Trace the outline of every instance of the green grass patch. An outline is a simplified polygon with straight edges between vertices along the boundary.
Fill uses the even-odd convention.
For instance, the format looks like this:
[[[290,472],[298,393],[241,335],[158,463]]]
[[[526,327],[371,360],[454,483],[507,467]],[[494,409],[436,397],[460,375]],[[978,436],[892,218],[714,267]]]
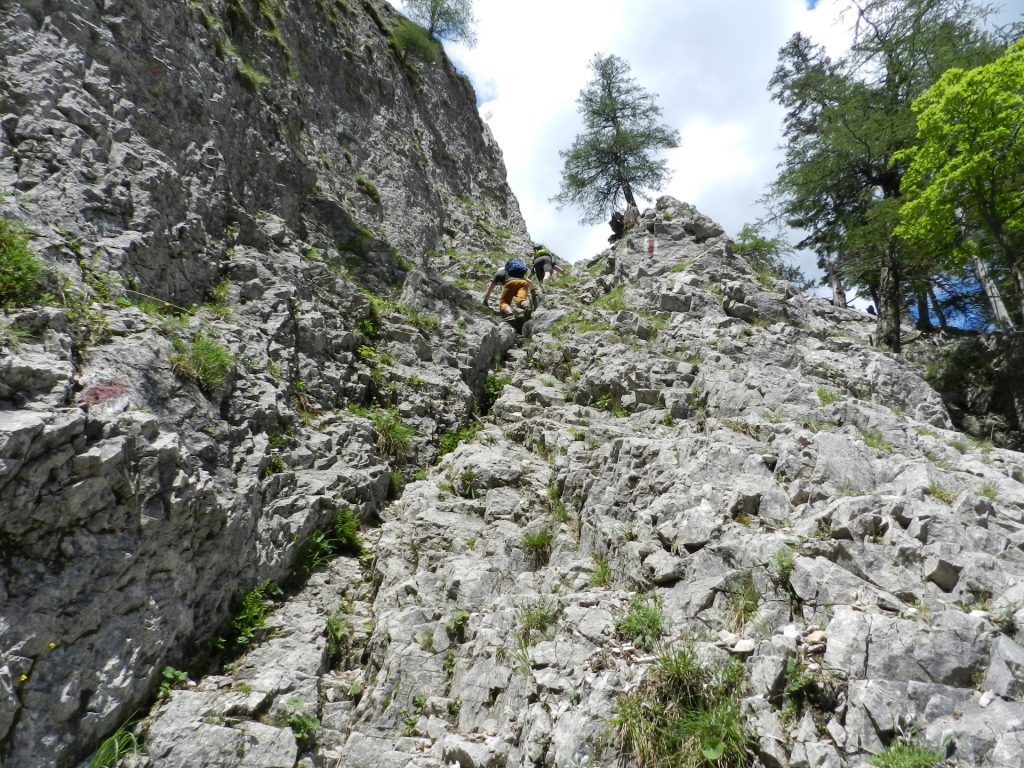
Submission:
[[[823,387],[816,388],[816,394],[822,406],[826,406],[839,401],[842,399],[841,395],[835,393]]]
[[[23,228],[15,222],[4,218],[0,218],[0,309],[31,305],[43,299],[43,286],[47,271],[42,262],[32,253],[28,246],[28,238]]]
[[[747,727],[741,704],[743,680],[743,664],[735,660],[715,670],[702,666],[691,646],[683,647],[663,652],[636,690],[619,698],[610,725],[621,751],[631,754],[638,768],[742,768],[753,765],[753,751],[757,741]]]
[[[356,175],[355,182],[358,190],[375,201],[379,205],[382,201],[381,195],[378,188],[372,181],[361,175]]]
[[[593,558],[593,569],[588,580],[588,586],[595,588],[603,588],[610,585],[612,578],[612,574],[610,565],[606,559],[600,555],[594,553]]]
[[[657,648],[666,630],[666,622],[663,612],[663,601],[660,595],[639,594],[634,597],[627,612],[615,625],[618,636],[649,652]]]
[[[938,485],[930,485],[924,489],[925,495],[938,499],[948,504],[952,504],[957,499],[957,494]]]
[[[892,452],[892,444],[883,436],[881,432],[872,430],[858,429],[867,447],[879,450],[886,453]]]
[[[625,286],[619,286],[598,298],[593,303],[594,308],[610,311],[622,311],[628,308],[624,298]]]
[[[945,763],[945,756],[943,751],[933,750],[909,740],[897,739],[882,752],[869,758],[868,763],[876,768],[937,768]]]
[[[174,350],[170,359],[173,371],[182,378],[193,381],[207,394],[211,394],[220,388],[234,364],[234,359],[229,350],[200,331],[190,343],[177,338],[172,341]]]
[[[546,565],[550,556],[553,539],[553,534],[547,526],[534,530],[526,530],[521,537],[521,545],[531,556],[535,568]]]

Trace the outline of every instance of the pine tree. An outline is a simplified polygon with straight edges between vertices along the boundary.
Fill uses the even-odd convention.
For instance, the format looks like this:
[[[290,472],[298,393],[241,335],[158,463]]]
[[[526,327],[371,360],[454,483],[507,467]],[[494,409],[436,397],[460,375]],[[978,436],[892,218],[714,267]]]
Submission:
[[[551,199],[561,207],[571,205],[581,208],[581,223],[597,223],[618,206],[620,195],[628,205],[636,206],[636,195],[644,196],[644,191],[660,187],[671,175],[665,159],[657,160],[652,157],[654,151],[678,147],[679,132],[657,121],[661,114],[655,95],[645,90],[630,77],[628,63],[616,56],[597,54],[590,63],[595,77],[580,93],[577,102],[586,129],[575,138],[571,147],[559,153],[564,161],[560,192]]]

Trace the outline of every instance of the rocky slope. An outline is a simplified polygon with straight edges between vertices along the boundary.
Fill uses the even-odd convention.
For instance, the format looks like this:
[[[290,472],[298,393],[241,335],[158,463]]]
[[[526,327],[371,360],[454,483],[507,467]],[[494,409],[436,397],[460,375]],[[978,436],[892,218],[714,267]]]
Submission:
[[[523,766],[668,765],[860,766],[892,746],[937,751],[932,763],[1014,767],[1024,746],[1024,651],[1018,643],[1023,601],[1024,457],[954,432],[942,400],[904,360],[870,348],[871,321],[750,272],[720,227],[689,206],[663,197],[626,239],[547,290],[522,339],[479,307],[478,296],[503,251],[526,253],[527,232],[467,83],[449,68],[402,57],[387,38],[394,12],[370,0],[244,0],[177,2],[19,0],[0,9],[0,216],[35,230],[31,247],[53,270],[50,299],[3,314],[0,372],[0,758],[4,766],[68,766],[117,744],[135,766]],[[657,732],[681,734],[672,745],[658,745]],[[361,521],[363,554],[350,534]]]
[[[504,389],[487,421],[383,512],[384,525],[366,535],[373,554],[357,581],[356,560],[344,557],[324,566],[300,593],[273,608],[274,633],[225,672],[172,691],[139,725],[143,765],[380,766],[594,766],[664,759],[670,765],[712,765],[717,744],[713,727],[666,757],[649,746],[668,658],[695,658],[711,676],[731,669],[730,697],[741,714],[737,750],[725,753],[718,765],[865,766],[869,757],[896,748],[926,750],[937,764],[1014,767],[1024,744],[1024,649],[1017,643],[1024,595],[1024,455],[970,441],[951,429],[939,396],[899,359],[868,347],[871,318],[796,294],[786,285],[752,275],[719,227],[688,206],[665,197],[641,219],[641,229],[547,292],[523,345],[509,354]]]
[[[0,216],[32,232],[31,249],[50,268],[49,297],[0,318],[0,762],[7,766],[72,765],[155,694],[164,665],[184,666],[206,656],[245,593],[266,580],[294,581],[340,510],[371,522],[410,468],[431,460],[440,437],[465,423],[494,364],[514,342],[514,332],[483,317],[477,299],[435,278],[431,260],[454,258],[490,265],[504,259],[498,251],[529,252],[526,228],[507,184],[501,154],[478,117],[472,87],[444,61],[432,65],[399,56],[387,33],[397,19],[389,6],[371,1],[17,1],[0,10]]]

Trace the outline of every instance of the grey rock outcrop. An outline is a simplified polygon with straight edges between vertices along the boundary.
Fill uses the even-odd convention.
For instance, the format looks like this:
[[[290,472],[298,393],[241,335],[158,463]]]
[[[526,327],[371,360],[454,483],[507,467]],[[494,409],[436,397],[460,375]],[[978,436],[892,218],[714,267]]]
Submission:
[[[971,765],[1010,767],[1024,736],[1019,692],[1024,488],[1020,483],[1021,454],[968,442],[950,426],[939,397],[901,360],[870,348],[871,318],[792,293],[785,285],[759,286],[726,238],[685,206],[665,197],[640,220],[658,234],[653,254],[641,240],[625,238],[564,286],[550,286],[532,325],[536,334],[508,356],[505,387],[485,425],[387,507],[353,622],[373,616],[349,656],[319,676],[321,729],[303,753],[312,763],[339,766],[555,766],[632,764],[625,743],[607,735],[624,696],[641,689],[660,664],[655,648],[689,647],[707,665],[742,661],[750,764],[859,766],[908,733],[923,747]],[[652,647],[626,628],[639,599],[663,617]],[[183,714],[161,703],[139,729],[164,733]],[[254,650],[228,677],[223,689],[252,685]],[[725,304],[761,291],[772,300],[753,301],[749,323],[730,313]],[[279,686],[278,701],[309,684],[296,673]],[[153,766],[173,765],[146,751]],[[664,299],[686,294],[683,305]]]
[[[502,251],[526,253],[528,234],[468,85],[443,61],[433,67],[401,55],[387,34],[397,18],[383,3],[342,0],[63,3],[20,0],[2,12],[0,213],[37,231],[31,247],[53,270],[54,301],[5,313],[0,385],[0,758],[5,766],[74,766],[120,725],[139,743],[132,766],[491,768],[631,764],[633,744],[614,724],[629,696],[650,695],[666,650],[686,649],[690,662],[732,679],[750,765],[858,767],[902,737],[981,768],[1016,767],[1024,740],[1020,622],[1024,621],[1024,456],[956,433],[942,399],[907,361],[871,347],[871,318],[801,294],[788,284],[754,275],[717,224],[691,206],[663,196],[614,246],[549,286],[522,339],[476,305]],[[339,554],[328,539],[347,511],[363,522],[361,555]],[[246,610],[263,626],[239,627]]]
[[[444,60],[431,67],[400,56],[389,36],[397,14],[383,2],[123,0],[100,3],[17,0],[0,11],[0,215],[32,231],[31,249],[48,266],[51,303],[4,313],[10,341],[0,351],[0,762],[7,766],[73,765],[155,694],[164,665],[182,666],[204,654],[246,591],[266,580],[285,581],[341,508],[372,521],[412,467],[430,460],[440,437],[467,422],[493,365],[514,342],[514,331],[485,317],[470,296],[430,274],[444,252],[487,261],[495,251],[529,252],[527,230],[506,181],[501,154],[478,115],[471,86]],[[195,765],[255,741],[280,763],[293,763],[297,748],[289,733],[253,722],[217,741]],[[157,745],[188,738],[186,730],[153,736]],[[227,361],[216,377],[204,379],[205,365]]]

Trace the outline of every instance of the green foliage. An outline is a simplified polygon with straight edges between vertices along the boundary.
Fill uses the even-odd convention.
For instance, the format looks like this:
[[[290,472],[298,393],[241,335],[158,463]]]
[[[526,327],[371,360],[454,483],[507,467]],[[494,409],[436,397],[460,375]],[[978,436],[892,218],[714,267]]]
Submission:
[[[452,614],[445,626],[446,632],[448,636],[452,641],[460,643],[465,642],[467,629],[470,615],[467,611],[460,609],[456,609]]]
[[[554,600],[547,598],[540,598],[536,602],[518,607],[516,613],[519,637],[528,645],[533,643],[535,634],[550,640],[553,633],[549,634],[548,630],[556,623],[560,610],[558,605]]]
[[[424,28],[412,21],[402,20],[395,26],[390,35],[390,41],[395,50],[403,61],[407,61],[410,56],[432,65],[440,59],[442,52],[439,44],[434,40]]]
[[[240,58],[236,58],[236,73],[239,80],[245,88],[253,92],[257,92],[264,86],[270,82],[270,78]]]
[[[376,409],[369,412],[368,417],[373,422],[376,432],[376,446],[381,455],[404,460],[412,451],[412,438],[416,435],[415,430],[404,422],[395,408],[388,409]]]
[[[635,691],[619,697],[610,726],[617,737],[619,749],[631,754],[639,768],[707,768],[742,768],[752,765],[756,740],[746,726],[741,704],[743,665],[735,660],[717,669],[707,669],[701,665],[691,647],[683,646],[662,653],[658,661]]]
[[[957,494],[942,487],[937,485],[930,485],[923,489],[925,495],[938,499],[946,503],[951,504],[956,500]]]
[[[945,763],[944,752],[927,748],[910,740],[899,738],[891,743],[883,752],[870,757],[868,763],[876,768],[937,768]]]
[[[989,481],[983,484],[978,491],[978,495],[979,495],[994,502],[997,501],[999,493],[999,487],[997,483]]]
[[[334,519],[331,531],[331,537],[332,547],[335,552],[359,555],[364,552],[364,545],[359,535],[361,522],[357,514],[351,508],[345,507],[338,510]]]
[[[305,702],[300,697],[289,697],[284,703],[289,709],[284,722],[292,731],[296,741],[301,745],[305,746],[313,740],[320,727],[320,721],[315,716],[304,711],[306,706]]]
[[[228,623],[229,640],[218,638],[214,645],[222,649],[228,644],[237,649],[246,647],[259,637],[265,624],[268,612],[267,600],[272,596],[280,596],[281,590],[275,583],[268,580],[262,582],[247,592],[241,597],[238,609]]]
[[[581,223],[599,223],[616,207],[621,196],[628,205],[636,205],[634,193],[643,196],[647,190],[659,188],[670,176],[667,160],[654,160],[653,153],[679,146],[679,132],[657,121],[662,114],[655,95],[645,90],[629,76],[629,64],[617,56],[596,54],[590,63],[595,77],[580,93],[577,103],[584,125],[584,132],[576,136],[570,148],[559,153],[564,162],[559,193],[552,199],[561,207],[571,205],[581,209]]]
[[[651,595],[639,594],[632,599],[628,612],[616,623],[616,632],[620,637],[649,652],[656,649],[666,629],[666,624],[663,612],[663,601],[660,595],[655,594]]]
[[[799,268],[791,262],[796,251],[780,233],[771,238],[764,231],[764,225],[759,222],[755,224],[744,224],[733,243],[733,250],[738,254],[743,256],[757,274],[788,281],[803,287],[809,283]]]
[[[193,381],[207,394],[211,394],[220,388],[234,364],[234,359],[231,353],[218,342],[199,332],[189,344],[177,338],[172,341],[174,351],[170,359],[173,371],[183,378]]]
[[[795,560],[796,548],[790,545],[786,545],[777,550],[772,562],[771,570],[774,577],[780,583],[787,584],[795,566]]]
[[[437,459],[453,451],[461,442],[473,440],[479,429],[479,424],[475,421],[471,421],[464,426],[454,432],[444,433],[441,437],[439,442]]]
[[[607,392],[596,400],[595,406],[601,410],[607,411],[620,418],[627,416],[628,412],[621,404],[618,397]]]
[[[407,0],[406,5],[410,18],[426,28],[428,35],[439,40],[446,40],[463,43],[472,48],[476,41],[475,22],[472,10],[472,0]]]
[[[922,290],[936,270],[927,266],[928,255],[907,246],[892,234],[900,218],[902,175],[907,164],[900,153],[917,141],[911,102],[951,66],[975,65],[991,59],[999,50],[994,34],[984,28],[992,9],[959,0],[868,0],[858,6],[849,51],[839,60],[831,60],[822,48],[797,32],[780,51],[779,62],[769,86],[773,99],[787,110],[784,122],[785,156],[772,193],[786,222],[808,233],[799,246],[814,249],[839,301],[845,301],[844,288],[863,285],[878,297],[878,344],[900,351],[900,321],[905,292]]]
[[[752,573],[748,572],[730,579],[725,586],[726,600],[730,618],[731,628],[735,631],[741,630],[753,617],[757,610],[760,599],[760,595],[754,582]]]
[[[822,406],[826,406],[839,401],[843,398],[839,395],[823,387],[818,387],[816,390],[816,394]]]
[[[546,565],[550,556],[553,537],[551,530],[547,526],[534,530],[527,530],[523,532],[521,539],[521,545],[531,556],[535,567]]]
[[[115,768],[129,755],[137,755],[139,750],[138,740],[131,729],[131,718],[121,725],[109,736],[103,740],[89,762],[89,768]]]
[[[381,204],[382,199],[379,190],[373,182],[361,175],[356,175],[355,182],[358,190],[375,201],[377,204]]]
[[[861,436],[867,447],[879,450],[886,453],[892,452],[892,445],[880,431],[860,429]]]
[[[1024,123],[1024,41],[1018,41],[992,62],[968,70],[951,67],[913,104],[917,130],[917,143],[896,155],[895,162],[908,164],[903,187],[905,199],[896,233],[919,250],[952,256],[954,267],[979,256],[988,261],[988,275],[1006,287],[1012,286],[1012,269],[1020,266],[1020,254],[1024,249],[1024,142],[1020,141]],[[1007,318],[996,312],[996,320],[1008,328]]]
[[[0,321],[0,347],[8,347],[15,350],[19,349],[22,343],[32,335],[28,331],[16,327],[10,323],[5,321]]]
[[[595,308],[611,311],[622,311],[628,309],[627,305],[624,298],[625,286],[620,286],[602,295],[592,303]]]
[[[29,249],[26,233],[17,223],[0,217],[0,309],[31,305],[43,298],[43,286],[47,270],[42,263]]]
[[[183,687],[188,684],[188,676],[186,672],[174,668],[170,666],[165,666],[161,673],[161,680],[159,688],[159,697],[166,697],[170,695],[170,691],[174,689]]]
[[[508,376],[501,374],[498,370],[489,372],[488,373],[485,380],[482,393],[480,400],[480,407],[481,413],[485,415],[489,413],[493,407],[495,402],[499,399],[505,386],[510,380]]]
[[[593,588],[602,588],[607,586],[611,583],[612,575],[611,568],[607,560],[598,554],[593,554],[593,560],[594,566],[588,581],[588,585]]]

